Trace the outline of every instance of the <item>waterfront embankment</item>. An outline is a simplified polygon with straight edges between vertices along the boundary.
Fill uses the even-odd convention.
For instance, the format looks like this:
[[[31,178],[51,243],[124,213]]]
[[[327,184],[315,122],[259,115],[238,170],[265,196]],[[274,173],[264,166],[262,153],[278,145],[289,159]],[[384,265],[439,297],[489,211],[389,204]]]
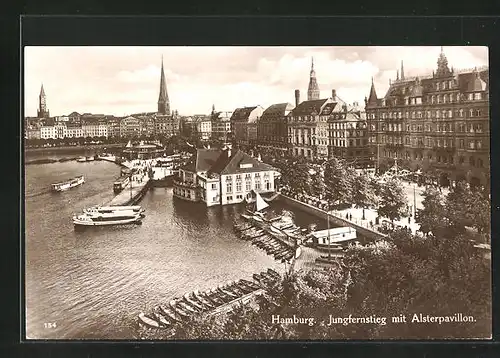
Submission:
[[[374,240],[386,238],[386,235],[383,234],[368,227],[363,226],[349,220],[343,218],[330,212],[330,213],[311,205],[282,194],[280,194],[278,199],[283,201],[289,206],[297,208],[315,216],[323,219],[327,220],[327,214],[329,217],[329,219],[332,225],[341,226],[348,226],[354,228],[362,236],[370,240]]]
[[[80,146],[68,146],[46,147],[38,147],[34,148],[26,147],[24,149],[25,154],[43,154],[66,153],[78,153],[86,151],[106,149],[116,149],[124,147],[126,143],[116,143],[112,144],[96,144]]]

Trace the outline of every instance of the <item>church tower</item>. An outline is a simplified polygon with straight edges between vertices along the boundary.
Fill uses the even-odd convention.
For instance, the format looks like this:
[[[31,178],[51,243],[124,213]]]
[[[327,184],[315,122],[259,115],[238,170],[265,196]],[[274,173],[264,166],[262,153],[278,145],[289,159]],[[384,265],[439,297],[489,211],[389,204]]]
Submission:
[[[43,83],[41,86],[41,90],[39,96],[39,108],[37,112],[37,117],[40,118],[49,118],[49,111],[47,110],[46,97],[44,90]]]
[[[161,69],[160,90],[159,94],[158,105],[158,112],[159,114],[170,115],[170,104],[168,95],[167,91],[166,82],[164,71],[163,61],[163,57],[162,56]]]
[[[316,100],[320,99],[320,92],[318,84],[316,78],[316,76],[314,68],[314,61],[312,57],[311,69],[310,74],[310,79],[308,89],[308,101],[312,100]]]

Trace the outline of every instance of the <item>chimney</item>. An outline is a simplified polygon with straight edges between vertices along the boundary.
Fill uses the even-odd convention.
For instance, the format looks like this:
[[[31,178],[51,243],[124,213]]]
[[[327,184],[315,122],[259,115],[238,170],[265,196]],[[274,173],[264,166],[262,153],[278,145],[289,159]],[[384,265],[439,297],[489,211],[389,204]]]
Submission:
[[[332,89],[332,99],[335,100],[336,96],[336,90],[334,89]]]
[[[297,88],[295,91],[295,106],[297,107],[300,103],[300,92]]]

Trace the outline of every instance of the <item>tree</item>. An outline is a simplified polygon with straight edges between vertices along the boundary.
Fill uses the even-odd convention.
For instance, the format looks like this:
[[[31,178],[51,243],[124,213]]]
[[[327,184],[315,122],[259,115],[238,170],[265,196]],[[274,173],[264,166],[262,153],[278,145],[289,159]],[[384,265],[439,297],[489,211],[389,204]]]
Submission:
[[[446,211],[446,216],[449,222],[449,228],[450,234],[461,233],[465,232],[465,226],[474,227],[473,217],[471,214],[471,202],[470,197],[473,195],[467,183],[463,182],[458,182],[450,191],[447,196],[445,205]]]
[[[446,221],[443,221],[445,217],[443,198],[439,190],[433,187],[427,187],[423,194],[423,209],[417,209],[415,221],[420,224],[420,231],[426,235],[431,234],[438,234],[442,230],[446,228]]]
[[[365,220],[365,209],[375,204],[376,202],[376,196],[375,191],[373,187],[370,182],[370,178],[365,174],[361,174],[354,177],[353,184],[352,199],[354,204],[359,208],[363,208],[363,214],[362,219]]]
[[[335,203],[342,204],[350,202],[351,198],[351,193],[353,185],[353,178],[352,172],[348,171],[344,163],[334,157],[325,163],[324,177],[327,199]]]
[[[398,180],[394,179],[390,179],[382,185],[381,191],[380,202],[378,210],[379,215],[390,219],[392,223],[396,220],[399,220],[404,214],[406,212],[405,207],[407,204],[407,199],[404,193],[403,188]]]

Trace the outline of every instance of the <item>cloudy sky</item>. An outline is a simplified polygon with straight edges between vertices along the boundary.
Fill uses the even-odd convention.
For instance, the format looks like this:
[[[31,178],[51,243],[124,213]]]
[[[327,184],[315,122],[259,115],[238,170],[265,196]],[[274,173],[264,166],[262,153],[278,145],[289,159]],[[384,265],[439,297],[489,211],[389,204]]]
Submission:
[[[73,111],[109,114],[120,116],[131,113],[156,111],[159,88],[161,59],[163,55],[168,92],[172,109],[176,109],[184,115],[209,113],[214,103],[217,110],[231,111],[238,107],[256,105],[266,107],[274,103],[294,102],[294,89],[301,89],[301,100],[306,100],[311,60],[314,56],[315,68],[322,98],[330,97],[332,89],[336,89],[338,96],[349,103],[356,101],[362,103],[369,90],[373,75],[378,96],[382,96],[388,88],[390,78],[394,79],[403,59],[406,76],[429,74],[435,69],[440,47],[25,47],[25,116],[36,116],[40,87],[43,82],[47,100],[47,105],[52,116],[69,114]],[[443,47],[449,64],[457,69],[488,65],[488,47]]]

